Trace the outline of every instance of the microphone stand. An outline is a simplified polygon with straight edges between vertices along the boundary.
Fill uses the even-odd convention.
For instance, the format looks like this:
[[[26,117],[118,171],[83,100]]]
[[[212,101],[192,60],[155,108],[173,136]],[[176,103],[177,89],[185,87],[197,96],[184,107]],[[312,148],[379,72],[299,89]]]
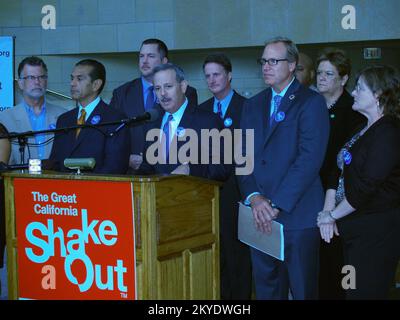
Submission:
[[[5,134],[0,134],[0,139],[18,139],[19,146],[19,150],[21,155],[21,165],[25,165],[23,164],[25,157],[25,148],[28,144],[28,137],[43,134],[62,132],[66,132],[80,128],[91,128],[96,129],[106,136],[112,137],[118,133],[121,129],[127,126],[134,126],[155,120],[156,119],[151,119],[151,114],[145,113],[146,114],[135,117],[110,122],[106,122],[95,124],[84,124],[61,128],[50,129],[34,131],[29,131],[18,133],[13,132]],[[106,126],[110,126],[113,125],[120,125],[108,134],[101,130],[100,127]]]

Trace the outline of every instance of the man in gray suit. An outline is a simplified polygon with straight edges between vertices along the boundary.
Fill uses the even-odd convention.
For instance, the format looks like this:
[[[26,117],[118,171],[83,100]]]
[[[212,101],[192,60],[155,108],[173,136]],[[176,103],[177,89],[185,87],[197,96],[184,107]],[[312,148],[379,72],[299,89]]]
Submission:
[[[68,110],[61,107],[46,102],[45,95],[47,87],[47,67],[43,60],[37,57],[31,56],[22,60],[18,68],[18,84],[23,96],[23,101],[19,104],[11,108],[0,113],[0,122],[6,127],[9,132],[21,132],[54,129],[58,116]],[[19,148],[18,141],[12,141],[12,149],[9,164],[26,163],[29,158],[48,159],[52,145],[52,141],[46,142],[53,137],[53,134],[42,134],[28,138],[28,146],[25,146],[23,159]]]

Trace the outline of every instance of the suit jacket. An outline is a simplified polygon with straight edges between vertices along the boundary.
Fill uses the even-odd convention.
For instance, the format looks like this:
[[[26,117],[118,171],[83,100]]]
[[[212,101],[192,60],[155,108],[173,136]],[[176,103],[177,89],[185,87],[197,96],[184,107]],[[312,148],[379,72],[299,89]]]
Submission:
[[[202,164],[200,163],[203,143],[200,138],[201,136],[201,129],[214,129],[212,128],[222,129],[222,124],[218,116],[214,114],[200,109],[189,102],[179,124],[178,128],[183,129],[191,129],[195,130],[198,138],[198,146],[197,150],[199,158],[198,159],[198,164],[189,164],[190,170],[190,175],[216,180],[223,181],[228,178],[231,167],[232,166],[223,164],[223,148],[220,149],[220,164],[212,164],[211,149],[211,143],[209,146],[209,155],[208,153],[209,164]],[[148,161],[148,156],[146,152],[143,157],[144,160],[139,169],[139,173],[144,174],[169,174],[180,165],[179,160],[177,164],[163,164],[157,163],[151,166]],[[158,120],[148,125],[147,129],[160,129],[163,116],[163,112]],[[147,141],[145,145],[145,150],[147,151],[152,144],[158,142]],[[177,151],[187,142],[185,141],[177,141]],[[176,132],[173,139],[177,139]]]
[[[6,127],[9,132],[20,132],[31,131],[33,130],[28,116],[23,103],[17,105],[0,113],[0,122]],[[57,118],[62,114],[69,110],[46,102],[46,129],[54,129],[56,124]],[[13,141],[9,164],[16,164],[20,163],[20,155],[18,141]],[[29,145],[29,149],[31,158],[38,158],[38,147],[31,145]],[[45,146],[45,159],[49,158],[52,146],[52,141]],[[28,148],[25,146],[25,156],[24,163],[28,162],[29,155]],[[35,137],[28,137],[28,143],[31,144],[35,144]],[[54,134],[46,134],[46,140],[51,139]]]
[[[223,119],[223,126],[231,131],[233,139],[233,131],[240,128],[240,121],[242,113],[244,103],[246,99],[235,91]],[[237,206],[237,201],[240,201],[240,196],[235,174],[234,166],[232,166],[229,178],[224,185],[221,191],[221,199],[220,204],[224,203],[227,207],[228,202],[233,204],[233,208],[229,208],[231,214],[233,209],[234,211]],[[198,108],[206,111],[210,113],[214,113],[214,96],[201,104]],[[233,155],[232,163],[234,163],[234,144],[232,144],[232,157]]]
[[[146,112],[145,111],[143,93],[143,87],[141,78],[138,78],[126,83],[114,90],[110,105],[111,106],[120,110],[129,118],[141,115]],[[145,126],[140,125],[130,127],[131,145],[131,154],[140,154],[144,149],[146,130],[145,132]],[[190,103],[197,105],[197,93],[195,89],[189,86],[187,87],[186,95]]]
[[[232,120],[232,125],[229,126],[225,125],[224,126],[232,131],[234,129],[238,129],[240,126],[240,119],[241,117],[243,104],[246,99],[235,91],[228,107],[227,111],[224,116],[224,121],[228,118]],[[211,113],[214,113],[214,96],[199,105],[199,108],[203,109]]]
[[[283,98],[279,109],[282,120],[269,123],[272,91],[269,87],[244,103],[241,125],[242,130],[254,129],[254,170],[252,174],[238,177],[242,194],[246,197],[254,192],[259,192],[278,206],[281,210],[276,220],[284,224],[287,230],[299,230],[316,226],[317,213],[323,208],[324,195],[319,175],[319,171],[323,162],[329,135],[329,121],[327,108],[323,97],[317,93],[301,85],[298,81],[294,80]]]
[[[76,136],[76,130],[70,130],[66,132],[60,132],[55,135],[54,143],[50,157],[50,161],[55,164],[53,169],[61,171],[69,171],[63,164],[65,158],[76,158],[93,157],[96,161],[96,165],[93,171],[94,173],[111,174],[125,174],[128,168],[129,156],[129,147],[130,143],[128,130],[124,128],[112,137],[106,136],[100,131],[109,134],[114,131],[117,125],[110,125],[94,129],[96,128],[82,128],[77,139]],[[101,100],[86,121],[86,124],[96,123],[92,121],[95,116],[100,119],[99,123],[119,121],[123,118],[123,114],[116,110],[111,108]],[[76,126],[78,116],[79,108],[77,107],[59,117],[57,124],[57,128]]]

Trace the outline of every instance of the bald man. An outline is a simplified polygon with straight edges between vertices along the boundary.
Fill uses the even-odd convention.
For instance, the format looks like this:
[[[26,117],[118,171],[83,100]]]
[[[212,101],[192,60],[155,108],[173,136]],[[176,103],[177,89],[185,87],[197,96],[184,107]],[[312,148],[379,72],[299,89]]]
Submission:
[[[303,53],[299,53],[299,59],[298,63],[296,67],[295,75],[298,81],[305,86],[315,91],[317,91],[316,87],[314,85],[315,74],[313,62],[309,56]]]

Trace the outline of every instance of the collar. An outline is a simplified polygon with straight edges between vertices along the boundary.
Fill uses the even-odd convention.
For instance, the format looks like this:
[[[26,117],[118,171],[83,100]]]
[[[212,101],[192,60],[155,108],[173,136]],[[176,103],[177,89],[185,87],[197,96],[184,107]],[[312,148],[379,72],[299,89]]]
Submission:
[[[143,86],[143,92],[146,92],[150,86],[152,86],[154,85],[143,78],[145,77],[141,77],[141,81]]]
[[[221,100],[219,100],[214,97],[214,102],[213,109],[214,113],[216,113],[218,112],[218,108],[217,106],[219,101],[221,104],[222,108],[222,112],[225,117],[225,115],[227,110],[233,96],[234,92],[232,89],[231,89],[227,96]]]
[[[38,117],[44,115],[46,111],[46,100],[45,97],[42,106],[42,108],[40,114],[38,115],[35,114],[33,109],[30,105],[29,106],[23,98],[23,104],[28,115],[32,115]]]
[[[179,124],[182,118],[188,104],[188,100],[186,97],[185,100],[183,104],[181,106],[176,112],[172,114],[174,121],[178,124]],[[165,112],[163,119],[163,123],[165,123],[168,117],[171,113],[167,112]]]
[[[98,96],[97,98],[90,103],[84,108],[83,108],[81,104],[79,104],[79,108],[78,117],[77,115],[78,119],[80,115],[82,109],[85,109],[86,113],[85,121],[86,120],[89,118],[91,114],[94,110],[97,105],[98,105],[100,101],[100,97]]]
[[[277,95],[281,95],[279,96],[284,97],[287,91],[295,79],[294,75],[292,79],[290,82],[279,94],[271,87],[272,91],[272,99]]]

